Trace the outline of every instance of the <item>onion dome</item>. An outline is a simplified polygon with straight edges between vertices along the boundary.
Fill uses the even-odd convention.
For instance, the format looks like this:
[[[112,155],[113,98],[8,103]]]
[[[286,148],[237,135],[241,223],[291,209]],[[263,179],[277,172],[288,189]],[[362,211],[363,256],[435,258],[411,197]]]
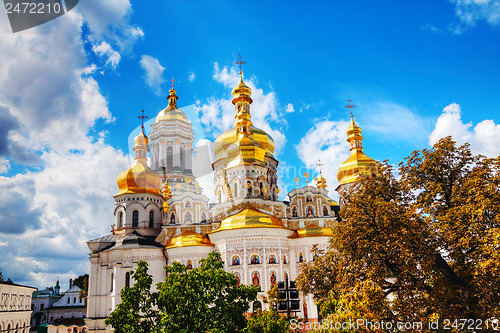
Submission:
[[[161,177],[154,171],[147,166],[147,156],[149,139],[144,133],[144,128],[143,126],[141,132],[134,140],[135,144],[133,148],[135,155],[135,165],[121,173],[117,178],[117,184],[119,188],[119,192],[118,195],[129,193],[147,193],[159,195],[159,191],[161,184]]]
[[[362,143],[363,138],[361,135],[362,129],[356,125],[351,114],[351,124],[347,132],[348,137],[347,141],[349,144],[351,153],[347,160],[343,163],[337,172],[337,177],[341,185],[357,181],[361,174],[365,174],[369,172],[369,165],[375,161],[363,152]]]
[[[330,206],[330,207],[335,206],[339,206],[339,204],[335,201],[329,198],[328,197],[328,202]]]
[[[172,83],[172,88],[169,92],[168,101],[170,102],[166,108],[159,112],[156,118],[156,122],[163,120],[180,120],[188,123],[188,119],[184,112],[177,108],[177,104],[178,96],[176,96],[176,91]]]
[[[322,175],[322,173],[320,170],[320,174],[316,179],[316,184],[317,188],[324,189],[328,188],[327,187],[326,180]]]
[[[278,217],[273,216],[263,212],[259,211],[255,208],[248,202],[239,212],[224,219],[221,223],[218,229],[212,232],[228,230],[240,229],[247,228],[286,228]]]
[[[247,164],[249,163],[263,161],[264,156],[275,158],[273,156],[275,145],[274,141],[271,136],[264,131],[253,126],[251,121],[250,106],[252,102],[251,95],[251,90],[243,81],[240,76],[240,82],[232,91],[233,98],[232,102],[235,106],[236,112],[236,121],[235,126],[222,134],[216,139],[214,144],[215,156],[215,162],[226,158],[238,164],[242,163]],[[240,151],[239,147],[247,147]]]
[[[181,247],[196,246],[205,246],[214,247],[215,245],[211,243],[208,237],[202,235],[192,231],[187,230],[176,236],[169,238],[165,244],[165,248],[168,249]]]
[[[312,224],[304,228],[299,229],[289,238],[295,238],[316,237],[320,237],[324,236],[328,237],[332,237],[333,235],[331,228],[325,227],[321,227],[316,224]]]

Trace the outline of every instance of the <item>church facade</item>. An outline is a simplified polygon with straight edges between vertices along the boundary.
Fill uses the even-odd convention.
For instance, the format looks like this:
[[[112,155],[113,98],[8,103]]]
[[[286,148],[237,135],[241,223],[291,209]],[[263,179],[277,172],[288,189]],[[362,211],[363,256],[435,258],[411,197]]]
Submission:
[[[262,287],[257,301],[261,307],[268,291],[279,281],[294,281],[300,271],[301,263],[314,260],[316,254],[311,251],[315,245],[320,249],[325,249],[332,234],[331,227],[340,222],[338,204],[329,197],[326,182],[321,173],[315,178],[317,184],[291,190],[286,201],[278,200],[278,161],[274,155],[274,141],[270,135],[253,125],[251,119],[251,89],[244,83],[240,70],[240,82],[232,91],[235,110],[235,122],[233,127],[218,137],[213,145],[215,158],[213,164],[216,202],[212,202],[203,194],[193,174],[192,159],[193,132],[191,123],[182,110],[177,107],[177,96],[173,84],[168,97],[168,106],[159,112],[148,136],[143,129],[134,141],[135,164],[117,177],[118,194],[114,196],[115,204],[111,234],[88,241],[90,266],[86,325],[90,332],[110,332],[104,321],[119,303],[121,290],[133,283],[130,274],[140,260],[147,261],[154,284],[165,279],[164,266],[173,262],[179,262],[190,268],[199,267],[201,259],[214,250],[220,253],[225,264],[225,270],[233,273],[241,284],[252,284]],[[338,171],[339,184],[338,192],[346,191],[372,160],[363,153],[361,131],[352,119],[348,133],[351,155]],[[295,316],[317,321],[318,313],[311,295],[300,295],[299,308]]]

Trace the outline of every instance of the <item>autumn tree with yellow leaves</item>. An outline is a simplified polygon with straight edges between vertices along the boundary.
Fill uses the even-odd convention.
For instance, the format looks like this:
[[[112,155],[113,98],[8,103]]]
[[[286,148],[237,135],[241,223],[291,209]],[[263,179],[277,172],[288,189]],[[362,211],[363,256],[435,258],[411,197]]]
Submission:
[[[500,317],[500,157],[492,158],[472,154],[468,144],[459,146],[448,136],[436,143],[432,148],[414,152],[399,165],[396,177],[394,168],[386,162],[374,164],[371,173],[362,177],[345,198],[341,213],[342,221],[336,225],[328,250],[315,261],[303,264],[297,283],[304,292],[312,293],[320,305],[323,316],[335,320],[366,318],[373,320],[416,321],[426,322],[438,319],[460,319],[483,320]]]

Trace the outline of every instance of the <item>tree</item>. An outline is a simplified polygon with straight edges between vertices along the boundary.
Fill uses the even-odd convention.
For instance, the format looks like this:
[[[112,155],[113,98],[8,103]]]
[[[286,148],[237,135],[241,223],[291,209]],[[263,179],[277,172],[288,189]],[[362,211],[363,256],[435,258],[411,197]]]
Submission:
[[[395,178],[393,167],[386,162],[374,164],[371,174],[363,176],[347,197],[341,211],[343,219],[335,228],[329,248],[324,257],[312,263],[305,264],[297,282],[302,290],[312,293],[333,318],[343,312],[345,316],[357,316],[356,311],[367,311],[375,318],[405,321],[425,321],[440,318],[459,318],[484,319],[500,316],[500,257],[499,253],[500,243],[500,158],[488,158],[472,155],[468,144],[458,147],[449,137],[441,140],[430,149],[415,152],[399,165],[399,178]],[[356,296],[347,308],[339,305],[354,291]],[[362,302],[381,297],[389,302]]]
[[[276,311],[277,305],[278,287],[276,283],[267,293],[268,297],[264,297],[263,302],[269,304],[269,309],[271,310],[260,311],[251,315],[247,323],[247,325],[244,331],[246,333],[285,333],[292,332],[290,328],[290,323],[287,318],[280,314]]]
[[[85,274],[78,276],[73,282],[74,285],[77,286],[82,289],[79,293],[79,299],[84,299],[85,306],[87,303],[87,297],[86,299],[88,292],[88,279],[89,275],[88,274]]]
[[[157,283],[157,291],[151,293],[152,277],[147,272],[147,263],[141,261],[132,276],[135,281],[134,286],[121,290],[122,301],[106,320],[106,324],[113,326],[116,332],[184,332],[188,333],[223,332],[239,332],[246,326],[246,318],[244,314],[249,310],[249,303],[256,299],[258,288],[254,286],[237,286],[237,280],[234,275],[223,270],[223,264],[219,253],[213,251],[207,258],[202,260],[200,268],[189,269],[180,263],[175,263],[165,267],[167,274],[165,281]]]

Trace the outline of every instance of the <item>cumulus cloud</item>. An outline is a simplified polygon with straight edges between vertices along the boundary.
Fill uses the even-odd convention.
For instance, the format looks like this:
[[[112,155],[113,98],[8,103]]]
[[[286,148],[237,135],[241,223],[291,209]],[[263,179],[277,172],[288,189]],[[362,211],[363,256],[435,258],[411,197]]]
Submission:
[[[462,25],[452,25],[449,29],[458,34],[462,33],[465,27],[470,27],[475,25],[479,21],[484,21],[492,25],[498,25],[500,22],[500,0],[449,0],[453,5],[454,3],[455,11]]]
[[[163,73],[165,69],[160,63],[158,59],[148,55],[143,55],[140,61],[141,66],[145,72],[144,78],[148,86],[153,89],[153,91],[158,95],[162,94],[161,86],[165,81],[163,77]]]
[[[264,130],[272,136],[275,142],[275,155],[279,155],[286,143],[286,138],[283,132],[286,125],[283,115],[285,111],[279,107],[276,94],[273,90],[265,94],[263,89],[257,87],[255,77],[245,79],[245,83],[252,89],[251,120],[255,126]],[[212,98],[204,103],[197,101],[197,111],[200,116],[201,122],[207,129],[209,135],[216,137],[234,125],[234,118],[235,112],[234,105],[231,103],[232,97],[218,99]],[[215,62],[213,78],[218,82],[223,84],[228,91],[231,91],[238,83],[240,79],[239,74],[234,68],[223,67],[222,70]]]
[[[393,139],[399,139],[405,141],[416,143],[420,142],[424,144],[431,129],[432,124],[430,120],[420,115],[416,112],[405,106],[389,101],[376,101],[362,104],[360,107],[368,112],[361,112],[355,116],[360,118],[364,124],[363,129],[369,130],[383,136]]]
[[[93,46],[93,50],[96,54],[107,57],[106,64],[112,66],[110,67],[116,68],[120,62],[121,58],[120,54],[114,50],[113,49],[110,44],[102,40],[101,44]]]
[[[315,122],[315,124],[306,134],[295,147],[295,148],[300,159],[308,169],[312,168],[319,172],[318,162],[320,159],[323,165],[321,169],[329,187],[333,189],[338,185],[336,175],[338,167],[346,160],[349,155],[349,147],[346,141],[346,132],[351,122],[344,120],[337,121],[323,120]],[[297,175],[301,175],[300,171]]]
[[[0,56],[2,63],[0,74],[0,127],[0,143],[3,155],[0,160],[0,174],[8,174],[0,177],[0,212],[0,244],[9,244],[2,248],[2,267],[4,274],[18,283],[42,287],[53,283],[59,276],[63,281],[88,271],[88,249],[84,241],[108,233],[112,222],[113,196],[116,192],[116,176],[129,165],[127,156],[105,142],[101,135],[92,133],[96,121],[113,122],[106,98],[101,94],[98,83],[92,76],[96,69],[95,64],[89,64],[83,45],[90,40],[95,53],[106,56],[112,66],[118,64],[120,58],[113,52],[128,52],[143,32],[129,23],[132,11],[129,0],[96,0],[91,4],[84,2],[58,20],[17,34],[3,34],[0,39]],[[30,171],[14,174],[12,163],[37,164]]]
[[[474,127],[472,122],[464,123],[462,119],[462,113],[460,105],[456,103],[452,103],[444,108],[442,113],[437,120],[433,131],[429,136],[429,144],[433,145],[440,139],[447,136],[451,136],[457,143],[462,144],[466,142],[470,143],[472,151],[477,154],[481,154],[490,157],[496,157],[500,155],[500,146],[492,143],[500,142],[500,124],[496,124],[493,120],[488,119],[480,122]]]
[[[193,82],[194,81],[196,77],[194,72],[190,72],[188,75],[188,78],[189,82]]]

